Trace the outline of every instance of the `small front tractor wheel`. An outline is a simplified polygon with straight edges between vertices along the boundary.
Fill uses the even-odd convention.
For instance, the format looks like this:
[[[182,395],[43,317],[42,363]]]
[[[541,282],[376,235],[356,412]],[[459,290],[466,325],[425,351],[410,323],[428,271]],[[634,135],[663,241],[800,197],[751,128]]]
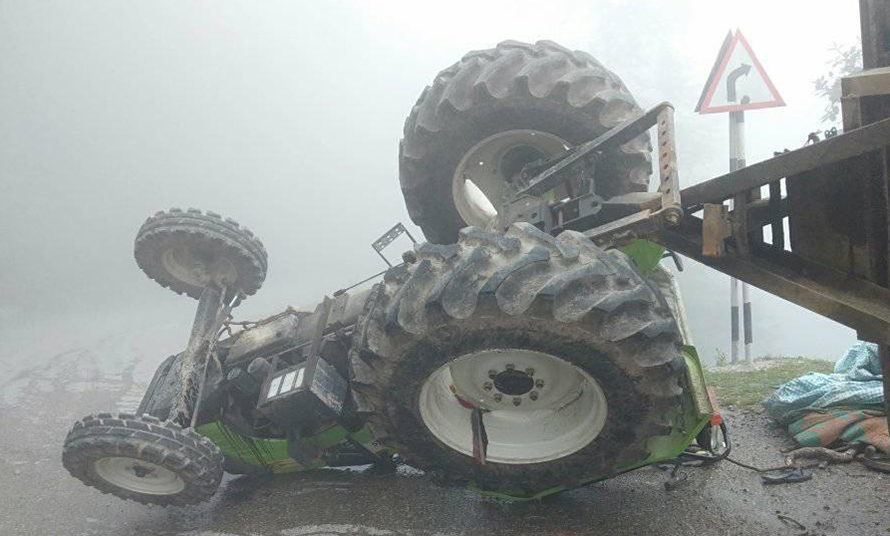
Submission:
[[[173,208],[168,211],[162,211],[147,219],[138,231],[134,251],[137,263],[148,277],[179,294],[185,294],[195,299],[199,298],[204,287],[211,284],[225,287],[229,298],[240,292],[250,296],[259,289],[265,279],[268,267],[267,253],[262,243],[250,230],[233,220],[209,211],[203,212],[197,209],[184,210]]]
[[[214,495],[220,483],[223,471],[223,455],[211,441],[190,429],[184,429],[170,421],[162,422],[154,417],[104,413],[85,417],[77,422],[67,436],[63,451],[63,464],[72,476],[104,493],[146,504],[185,506],[205,501]]]

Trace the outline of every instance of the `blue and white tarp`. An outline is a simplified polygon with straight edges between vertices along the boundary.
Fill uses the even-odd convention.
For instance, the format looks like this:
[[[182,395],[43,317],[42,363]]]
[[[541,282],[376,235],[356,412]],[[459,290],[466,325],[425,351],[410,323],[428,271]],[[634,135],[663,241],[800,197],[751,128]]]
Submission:
[[[825,409],[830,407],[867,408],[884,404],[880,359],[877,350],[877,345],[860,341],[850,348],[836,364],[834,374],[810,373],[783,384],[771,395],[764,400],[763,404],[770,416],[781,424],[788,424],[800,418],[808,411]]]

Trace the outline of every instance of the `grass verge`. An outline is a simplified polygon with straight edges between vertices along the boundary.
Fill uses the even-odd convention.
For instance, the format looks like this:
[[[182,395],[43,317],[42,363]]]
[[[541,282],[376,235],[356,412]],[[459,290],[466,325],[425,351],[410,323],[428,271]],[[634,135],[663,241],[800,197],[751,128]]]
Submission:
[[[833,373],[834,363],[820,360],[797,357],[782,357],[780,358],[763,358],[755,361],[750,368],[739,365],[706,368],[705,373],[707,384],[715,387],[719,404],[724,407],[749,408],[759,407],[762,400],[768,396],[781,384],[810,372]]]

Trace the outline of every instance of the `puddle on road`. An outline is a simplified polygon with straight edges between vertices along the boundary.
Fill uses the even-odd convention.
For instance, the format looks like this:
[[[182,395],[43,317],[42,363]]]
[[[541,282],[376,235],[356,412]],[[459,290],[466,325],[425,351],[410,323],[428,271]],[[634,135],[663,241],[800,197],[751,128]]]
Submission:
[[[279,530],[275,534],[282,536],[449,536],[461,534],[456,532],[445,532],[434,530],[417,531],[413,530],[395,530],[379,528],[365,525],[349,524],[323,524],[319,525],[305,525]],[[253,536],[252,533],[237,534],[228,532],[198,531],[181,532],[177,536]]]

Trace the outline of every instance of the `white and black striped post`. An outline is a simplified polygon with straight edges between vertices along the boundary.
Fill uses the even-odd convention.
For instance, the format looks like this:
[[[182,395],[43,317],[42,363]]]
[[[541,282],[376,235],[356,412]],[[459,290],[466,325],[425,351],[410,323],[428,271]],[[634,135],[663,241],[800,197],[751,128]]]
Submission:
[[[729,115],[730,137],[730,171],[735,171],[746,166],[744,142],[744,111],[731,111]],[[752,362],[751,349],[753,341],[752,318],[752,309],[750,301],[748,285],[742,281],[741,288],[743,306],[742,317],[744,329],[744,352],[746,364]],[[731,278],[731,333],[732,337],[731,356],[731,363],[738,362],[739,329],[738,280]]]
[[[752,360],[753,328],[752,327],[752,309],[749,294],[749,287],[745,282],[742,286],[743,312],[744,340],[744,353],[746,363],[751,364]]]
[[[734,364],[738,361],[739,337],[739,315],[738,292],[738,280],[732,276],[730,283],[731,319],[731,363]]]

